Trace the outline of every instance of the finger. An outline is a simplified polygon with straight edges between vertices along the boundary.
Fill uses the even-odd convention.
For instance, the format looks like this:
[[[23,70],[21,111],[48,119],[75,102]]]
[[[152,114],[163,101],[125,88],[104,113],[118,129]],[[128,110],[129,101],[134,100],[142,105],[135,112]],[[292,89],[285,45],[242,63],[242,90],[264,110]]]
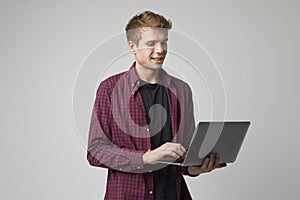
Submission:
[[[214,166],[215,162],[215,158],[214,154],[210,154],[209,159],[208,170],[212,170]]]
[[[205,170],[206,170],[209,163],[209,159],[207,156],[204,160],[203,164],[201,166],[202,169]]]
[[[180,144],[178,143],[174,143],[168,142],[159,147],[159,152],[161,152],[161,156],[165,159],[169,161],[174,161],[180,158],[181,157],[183,157],[186,151],[184,147]]]
[[[185,159],[187,153],[185,152],[183,156],[182,155],[182,159]]]
[[[164,151],[163,154],[165,154],[160,156],[161,158],[162,159],[166,161],[170,161],[171,162],[177,160],[180,156],[176,153],[172,151]]]
[[[181,155],[184,155],[186,153],[186,149],[180,144],[178,143],[174,143],[176,147],[176,151],[180,152]]]
[[[216,160],[215,158],[215,163],[213,167],[216,168],[219,166],[220,158],[220,157],[217,153],[215,156]]]
[[[168,147],[172,149],[172,151],[176,152],[176,153],[182,157],[186,152],[186,150],[181,144],[177,143],[168,143]]]
[[[178,152],[172,151],[171,151],[169,155],[168,155],[171,159],[176,160],[180,158],[180,154],[176,153]]]
[[[174,160],[176,160],[182,157],[184,153],[181,152],[176,149],[169,149],[167,155],[168,155]]]

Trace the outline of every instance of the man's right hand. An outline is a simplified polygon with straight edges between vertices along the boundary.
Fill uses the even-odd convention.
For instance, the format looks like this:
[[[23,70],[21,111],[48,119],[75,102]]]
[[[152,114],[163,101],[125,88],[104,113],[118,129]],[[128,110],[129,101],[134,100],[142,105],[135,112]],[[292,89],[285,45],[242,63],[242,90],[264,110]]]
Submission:
[[[180,144],[178,143],[174,143],[168,142],[153,150],[147,151],[143,156],[143,160],[144,164],[155,164],[157,160],[164,161],[174,161],[180,158],[184,158],[184,157],[186,153],[186,149]]]

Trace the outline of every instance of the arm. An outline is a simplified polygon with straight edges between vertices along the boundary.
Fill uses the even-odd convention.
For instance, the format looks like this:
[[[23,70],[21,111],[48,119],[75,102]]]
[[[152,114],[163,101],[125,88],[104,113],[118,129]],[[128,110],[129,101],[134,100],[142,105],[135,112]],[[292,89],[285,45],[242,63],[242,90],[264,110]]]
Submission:
[[[93,108],[90,126],[89,133],[87,152],[87,159],[92,166],[102,167],[109,168],[117,170],[130,172],[137,171],[143,168],[143,161],[142,157],[145,151],[131,150],[133,149],[120,148],[111,142],[112,134],[119,134],[116,132],[112,132],[111,124],[111,120],[113,120],[111,110],[110,94],[108,88],[108,87],[105,83],[101,83],[97,91],[95,103]]]

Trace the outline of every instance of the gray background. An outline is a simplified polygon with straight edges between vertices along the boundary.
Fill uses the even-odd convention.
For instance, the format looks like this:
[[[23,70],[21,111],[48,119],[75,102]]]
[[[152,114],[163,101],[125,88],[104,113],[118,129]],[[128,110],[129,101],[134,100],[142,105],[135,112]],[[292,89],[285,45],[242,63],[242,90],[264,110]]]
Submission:
[[[225,169],[195,178],[186,178],[194,199],[233,199],[238,200],[267,199],[299,199],[298,185],[300,162],[298,158],[299,148],[298,143],[299,105],[300,97],[298,87],[300,82],[298,77],[300,60],[298,55],[300,51],[299,14],[300,3],[296,1],[233,1],[187,1],[183,2],[165,1],[81,1],[6,1],[0,0],[0,64],[1,68],[0,77],[1,98],[0,111],[1,132],[0,145],[1,158],[0,173],[0,199],[100,199],[104,196],[106,170],[90,167],[85,158],[86,153],[73,122],[72,98],[73,86],[82,62],[95,46],[109,37],[122,31],[129,18],[138,12],[148,9],[163,14],[172,19],[175,29],[188,35],[203,45],[215,61],[223,77],[227,95],[227,112],[226,119],[250,119],[253,123],[239,156],[238,161]],[[94,97],[90,96],[88,103],[92,103]]]

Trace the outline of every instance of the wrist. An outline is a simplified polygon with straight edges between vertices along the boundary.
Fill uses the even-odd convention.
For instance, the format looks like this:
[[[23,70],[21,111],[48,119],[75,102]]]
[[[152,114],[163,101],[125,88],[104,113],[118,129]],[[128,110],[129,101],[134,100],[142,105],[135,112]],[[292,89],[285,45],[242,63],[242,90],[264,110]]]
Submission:
[[[142,157],[144,165],[145,164],[152,164],[151,158],[149,154],[150,154],[151,150],[150,149],[148,150],[144,153]]]

